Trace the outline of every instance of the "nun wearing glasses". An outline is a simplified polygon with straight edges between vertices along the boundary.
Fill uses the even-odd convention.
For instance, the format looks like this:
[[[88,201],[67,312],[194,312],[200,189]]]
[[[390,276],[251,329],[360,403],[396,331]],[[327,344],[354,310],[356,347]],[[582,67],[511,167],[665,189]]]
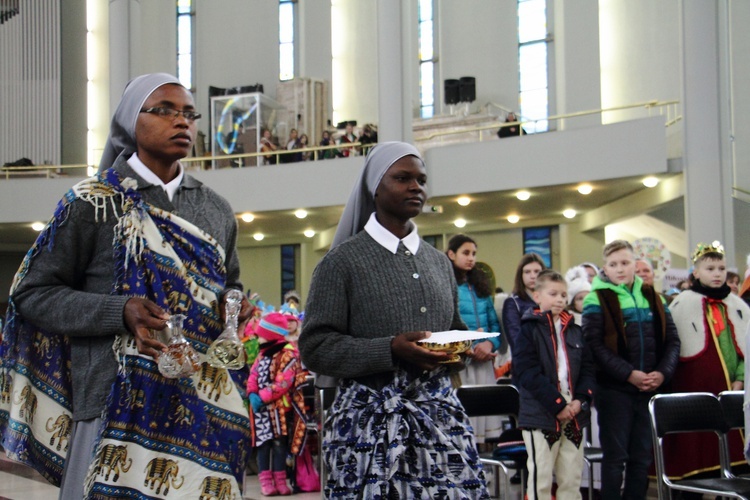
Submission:
[[[25,395],[10,402],[18,407],[1,413],[0,430],[6,455],[35,468],[60,489],[61,499],[147,497],[166,494],[192,499],[215,490],[227,492],[227,497],[239,497],[249,445],[250,427],[241,389],[248,372],[219,373],[230,393],[208,394],[206,363],[194,376],[178,379],[162,377],[156,361],[167,346],[153,332],[163,330],[170,315],[184,314],[183,334],[196,350],[204,352],[222,330],[222,293],[229,288],[241,289],[236,248],[237,228],[233,210],[225,200],[186,173],[180,161],[191,152],[199,117],[191,93],[169,74],[151,74],[130,81],[115,112],[98,174],[77,184],[66,194],[19,269],[10,292],[9,312],[0,349],[0,369],[5,381],[12,380],[14,393]],[[244,303],[239,321],[249,316],[249,304]]]
[[[449,259],[419,237],[413,218],[420,214],[426,199],[427,177],[423,160],[414,146],[399,141],[377,144],[367,156],[360,180],[354,186],[330,250],[314,271],[306,307],[306,316],[299,342],[302,359],[311,372],[340,379],[338,394],[328,413],[323,436],[324,458],[329,477],[323,491],[326,497],[359,498],[434,498],[469,499],[489,498],[470,423],[451,386],[451,367],[443,363],[450,355],[428,350],[418,343],[432,332],[465,328],[457,308],[457,286]]]

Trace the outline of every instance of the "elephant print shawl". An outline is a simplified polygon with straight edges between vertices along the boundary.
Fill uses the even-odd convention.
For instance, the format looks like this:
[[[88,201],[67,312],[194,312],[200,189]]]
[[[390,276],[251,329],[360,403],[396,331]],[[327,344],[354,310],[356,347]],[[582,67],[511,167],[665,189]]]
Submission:
[[[203,363],[201,370],[189,378],[167,379],[160,374],[155,359],[138,354],[132,334],[117,335],[112,346],[120,366],[103,414],[103,422],[86,481],[86,498],[139,498],[154,497],[197,498],[202,494],[221,494],[228,498],[241,497],[240,488],[250,444],[250,427],[242,391],[248,370],[228,371]],[[121,179],[112,168],[74,186],[59,203],[54,215],[27,255],[14,280],[10,295],[24,276],[32,259],[47,245],[53,245],[55,229],[66,220],[71,202],[80,198],[96,207],[98,219],[116,216],[114,245],[115,267],[113,294],[148,298],[172,314],[185,314],[183,334],[197,351],[203,354],[222,330],[217,300],[226,283],[225,252],[210,235],[176,215],[152,206],[141,199],[134,179]],[[71,391],[69,347],[67,337],[38,329],[18,315],[11,298],[0,351],[0,431],[7,456],[34,467],[53,484],[60,485],[71,428]]]

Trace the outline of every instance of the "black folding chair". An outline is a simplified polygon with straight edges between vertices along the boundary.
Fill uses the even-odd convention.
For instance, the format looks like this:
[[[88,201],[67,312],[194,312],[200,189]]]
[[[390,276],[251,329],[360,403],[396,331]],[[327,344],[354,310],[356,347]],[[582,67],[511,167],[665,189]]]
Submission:
[[[724,415],[725,420],[730,430],[738,429],[745,432],[744,397],[744,391],[731,391],[727,390],[720,393],[718,396]],[[750,479],[747,475],[742,475],[742,479]],[[730,472],[734,473],[731,469],[731,456],[730,459]]]
[[[328,411],[330,407],[335,399],[338,388],[330,386],[329,382],[320,378],[315,378],[315,406],[318,419],[317,425],[319,430],[318,441],[318,467],[320,478],[321,493],[323,492],[327,479],[327,471],[323,454],[323,431]]]
[[[711,393],[676,393],[655,395],[649,403],[649,409],[653,434],[659,498],[669,498],[671,489],[731,498],[750,499],[750,481],[732,477],[729,467],[729,458],[726,434],[729,429],[719,399]],[[664,435],[687,432],[712,432],[716,434],[718,442],[722,478],[694,479],[671,481],[665,471],[663,444]]]
[[[603,453],[602,448],[592,446],[591,441],[591,426],[585,428],[584,432],[586,437],[585,441],[584,454],[583,458],[588,470],[588,499],[593,500],[594,496],[594,464],[601,464],[603,460]]]
[[[519,408],[519,393],[515,386],[508,384],[501,385],[470,385],[459,387],[457,391],[457,395],[469,417],[496,416],[508,417],[516,421]],[[493,468],[495,497],[499,497],[500,472],[502,469],[504,480],[504,493],[503,498],[509,498],[511,470],[519,470],[523,476],[526,461],[525,452],[512,460],[498,459],[494,457],[492,453],[481,453],[480,460],[483,465]],[[520,484],[525,484],[524,477]]]

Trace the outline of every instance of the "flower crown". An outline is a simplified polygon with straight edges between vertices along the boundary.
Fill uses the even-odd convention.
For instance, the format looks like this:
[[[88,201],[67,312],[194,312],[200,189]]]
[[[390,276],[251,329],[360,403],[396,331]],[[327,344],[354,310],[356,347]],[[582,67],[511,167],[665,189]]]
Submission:
[[[698,243],[696,249],[692,255],[692,261],[694,264],[701,258],[705,255],[709,253],[716,253],[724,256],[725,253],[723,245],[717,240],[710,244],[702,243]]]

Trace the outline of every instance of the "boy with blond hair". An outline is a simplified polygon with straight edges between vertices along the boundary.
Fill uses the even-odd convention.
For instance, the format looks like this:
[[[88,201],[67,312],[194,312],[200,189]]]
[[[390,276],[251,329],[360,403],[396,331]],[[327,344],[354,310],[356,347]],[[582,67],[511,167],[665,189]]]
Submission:
[[[581,498],[580,489],[583,464],[583,428],[590,424],[589,406],[593,398],[595,381],[594,366],[589,352],[584,346],[582,329],[575,323],[573,316],[565,310],[567,303],[567,282],[563,276],[552,270],[544,270],[537,276],[533,298],[539,309],[529,309],[522,318],[521,331],[514,347],[514,375],[520,394],[519,427],[523,429],[523,436],[528,455],[528,473],[527,499],[552,499],[552,477],[554,472],[558,485],[555,497],[559,500],[577,500]]]
[[[604,267],[592,283],[592,291],[584,301],[582,326],[586,341],[592,352],[597,369],[597,404],[600,441],[603,452],[602,473],[602,499],[645,499],[648,488],[648,470],[653,458],[648,402],[655,393],[674,373],[679,356],[680,342],[673,320],[661,297],[635,273],[635,256],[631,244],[623,240],[616,240],[603,247]],[[623,475],[626,481],[622,492]]]

